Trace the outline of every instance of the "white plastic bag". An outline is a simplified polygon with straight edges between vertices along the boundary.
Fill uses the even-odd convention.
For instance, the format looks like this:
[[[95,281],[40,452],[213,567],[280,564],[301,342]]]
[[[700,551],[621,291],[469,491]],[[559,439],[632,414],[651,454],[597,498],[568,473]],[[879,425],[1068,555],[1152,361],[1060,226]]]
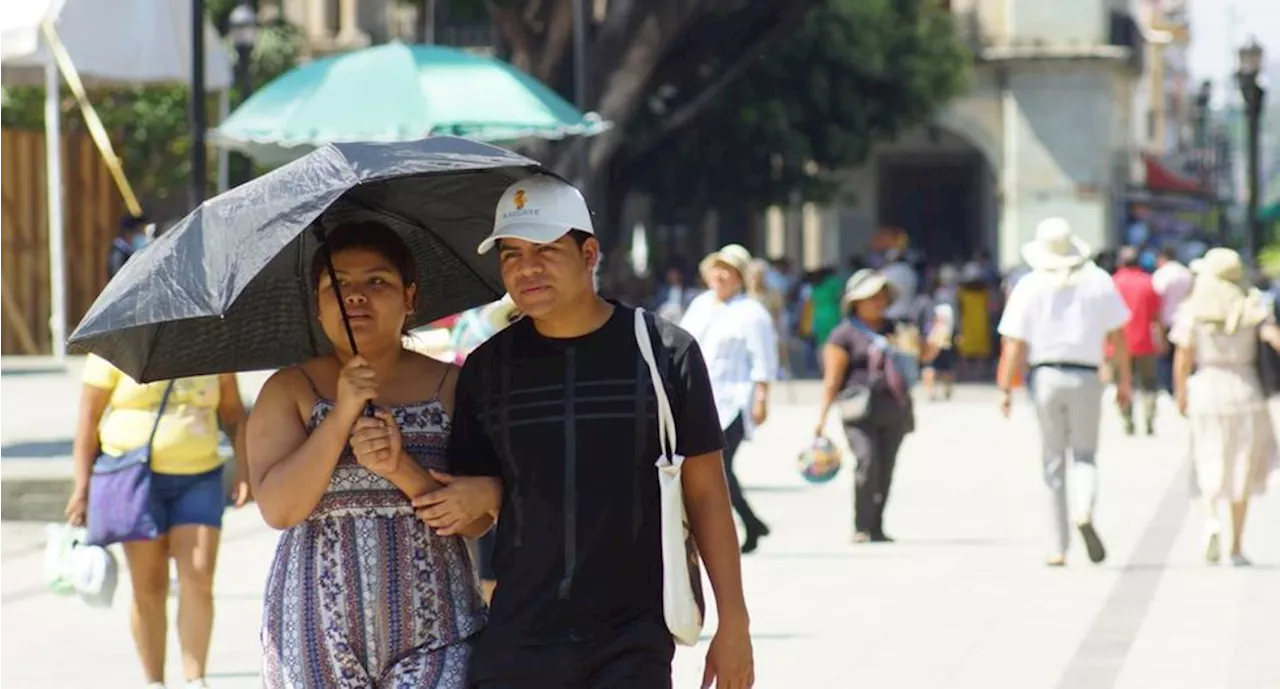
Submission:
[[[64,524],[46,524],[46,545],[44,554],[43,571],[45,582],[53,593],[60,596],[68,596],[75,593],[75,589],[72,574],[71,554],[76,544],[83,539],[84,529]]]
[[[45,582],[56,595],[65,596],[76,594],[87,604],[94,607],[110,607],[118,581],[118,565],[112,553],[103,547],[84,545],[85,529],[64,524],[48,524],[46,528],[46,545],[44,563]]]
[[[118,566],[115,558],[110,551],[102,547],[77,544],[73,549],[71,555],[72,572],[74,587],[81,600],[92,607],[110,608],[118,582]]]
[[[641,354],[649,368],[658,408],[658,430],[661,455],[656,462],[660,492],[664,619],[675,642],[691,647],[697,643],[703,626],[705,609],[702,591],[700,559],[690,530],[682,493],[681,470],[685,457],[676,454],[677,441],[675,422],[657,364],[643,309],[637,308],[635,318],[636,339]]]

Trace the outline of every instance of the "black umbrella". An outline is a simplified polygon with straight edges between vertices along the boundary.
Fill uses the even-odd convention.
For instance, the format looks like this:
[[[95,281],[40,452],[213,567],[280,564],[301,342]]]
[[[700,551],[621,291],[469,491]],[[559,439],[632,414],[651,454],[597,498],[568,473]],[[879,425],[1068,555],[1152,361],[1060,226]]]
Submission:
[[[418,301],[411,328],[500,298],[504,291],[494,255],[478,256],[476,246],[492,230],[497,200],[511,183],[543,169],[534,161],[497,147],[453,137],[435,137],[412,142],[330,144],[248,183],[210,199],[125,264],[96,300],[69,340],[69,352],[101,355],[139,382],[226,372],[280,368],[329,352],[331,348],[316,319],[309,267],[327,229],[347,220],[375,220],[395,230],[413,252],[418,268]]]

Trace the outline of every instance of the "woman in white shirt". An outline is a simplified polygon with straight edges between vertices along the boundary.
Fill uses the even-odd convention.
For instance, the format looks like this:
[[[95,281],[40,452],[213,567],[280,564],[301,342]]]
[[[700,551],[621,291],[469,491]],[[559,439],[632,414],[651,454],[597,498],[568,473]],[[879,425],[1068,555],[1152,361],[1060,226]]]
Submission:
[[[777,337],[772,318],[762,304],[744,294],[744,278],[753,257],[740,245],[729,245],[707,257],[700,266],[700,271],[708,282],[710,289],[696,297],[689,306],[680,325],[696,338],[705,358],[722,429],[725,435],[724,460],[732,504],[742,520],[746,534],[741,552],[748,553],[755,551],[760,538],[769,534],[769,528],[752,510],[733,471],[733,459],[740,442],[750,438],[754,428],[766,420],[768,387],[776,378],[778,363]]]

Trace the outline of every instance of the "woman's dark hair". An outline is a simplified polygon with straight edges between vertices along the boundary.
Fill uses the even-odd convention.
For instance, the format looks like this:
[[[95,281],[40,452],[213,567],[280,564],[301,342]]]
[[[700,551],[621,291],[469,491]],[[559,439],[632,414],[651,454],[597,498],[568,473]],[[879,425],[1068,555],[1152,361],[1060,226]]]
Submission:
[[[336,254],[347,249],[362,249],[375,252],[390,262],[406,286],[417,283],[416,268],[413,256],[407,245],[394,230],[381,223],[370,221],[365,221],[340,225],[327,233],[324,245],[315,253],[311,267],[311,283],[313,288],[318,286],[321,276],[327,272],[327,255]]]

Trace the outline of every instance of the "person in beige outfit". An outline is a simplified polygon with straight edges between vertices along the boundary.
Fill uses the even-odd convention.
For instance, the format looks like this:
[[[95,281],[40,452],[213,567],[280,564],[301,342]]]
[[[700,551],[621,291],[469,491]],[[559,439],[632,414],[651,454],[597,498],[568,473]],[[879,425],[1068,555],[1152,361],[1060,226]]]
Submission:
[[[1221,558],[1218,507],[1223,501],[1230,505],[1231,530],[1230,559],[1236,567],[1250,564],[1242,552],[1242,536],[1250,497],[1264,493],[1269,476],[1280,466],[1280,455],[1267,402],[1256,367],[1259,339],[1280,351],[1280,332],[1272,310],[1262,293],[1248,285],[1241,257],[1231,249],[1213,248],[1191,266],[1196,278],[1190,294],[1175,316],[1169,339],[1177,348],[1174,359],[1174,390],[1179,411],[1189,419],[1191,432],[1190,447],[1195,477],[1193,487],[1203,501],[1207,511],[1205,558],[1212,564]]]

